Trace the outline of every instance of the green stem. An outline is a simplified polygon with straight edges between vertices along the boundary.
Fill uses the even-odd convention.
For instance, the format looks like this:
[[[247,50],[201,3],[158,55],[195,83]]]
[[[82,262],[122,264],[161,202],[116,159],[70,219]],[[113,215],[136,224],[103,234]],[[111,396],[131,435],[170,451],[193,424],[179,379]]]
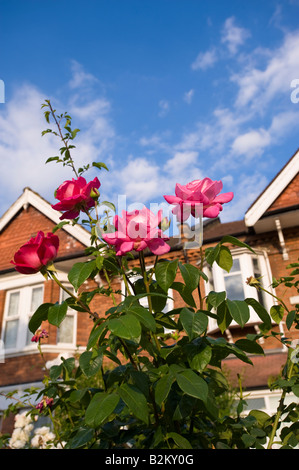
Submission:
[[[117,304],[113,291],[112,292],[111,282],[107,272],[106,269],[103,269],[104,274],[108,285],[111,290],[111,295],[113,302],[114,306],[117,306]]]
[[[58,129],[59,134],[61,139],[65,146],[68,151],[69,155],[70,155],[70,151],[69,148],[68,143],[65,138],[64,138],[62,133],[61,128],[51,104],[49,100],[48,102],[48,105],[50,109],[52,115]],[[71,157],[70,158],[70,162],[73,170],[77,178],[79,178],[79,176],[77,172],[75,167],[74,162]]]
[[[88,313],[93,317],[96,319],[99,319],[99,317],[97,313],[96,312],[92,312],[87,305],[86,305],[74,294],[65,286],[60,282],[56,275],[53,271],[50,271],[49,273],[52,278],[59,286],[62,289],[71,297]]]
[[[59,435],[59,433],[56,427],[54,418],[53,417],[50,407],[49,409],[49,413],[51,421],[52,422],[54,431],[57,438],[62,448],[63,448],[63,444]]]
[[[150,289],[145,266],[144,254],[142,250],[140,253],[139,251],[139,257],[141,269],[143,276],[143,278],[147,294],[149,310],[150,313],[153,314],[152,303],[150,293]],[[158,351],[160,351],[161,347],[157,337],[154,333],[151,333]]]
[[[274,423],[272,429],[267,449],[271,449],[273,444],[276,433],[278,426],[283,410],[284,406],[284,402],[286,395],[287,394],[286,389],[284,389],[281,396]],[[294,364],[292,362],[287,375],[287,379],[290,379],[292,375]]]
[[[202,246],[200,246],[200,268],[199,268],[202,273],[204,261],[204,254]],[[198,291],[200,306],[200,310],[203,310],[203,298],[201,294],[200,281],[199,279],[198,287]]]

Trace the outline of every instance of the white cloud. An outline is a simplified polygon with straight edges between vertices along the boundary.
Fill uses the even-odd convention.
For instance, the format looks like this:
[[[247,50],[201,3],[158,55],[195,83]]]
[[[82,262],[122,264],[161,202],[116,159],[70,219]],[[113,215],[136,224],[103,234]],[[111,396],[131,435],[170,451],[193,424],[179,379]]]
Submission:
[[[217,49],[213,48],[205,52],[200,52],[194,61],[191,65],[192,70],[205,70],[212,67],[215,63],[217,60],[217,55],[216,50]]]
[[[234,17],[230,17],[225,21],[222,33],[221,43],[226,44],[228,49],[231,54],[236,54],[239,48],[246,40],[250,35],[249,31],[236,25]]]
[[[232,145],[232,150],[234,154],[241,155],[245,155],[249,157],[257,156],[262,154],[265,148],[269,146],[271,142],[271,137],[268,131],[264,129],[260,129],[256,130],[251,130],[237,137],[234,141]]]
[[[283,44],[278,48],[267,55],[267,62],[264,66],[259,68],[253,65],[246,68],[241,72],[231,77],[232,81],[237,84],[239,88],[236,100],[236,106],[242,107],[246,106],[250,106],[256,111],[262,111],[267,105],[281,96],[291,94],[290,86],[291,82],[294,78],[298,78],[299,33],[299,30],[286,35]]]
[[[194,96],[194,89],[192,89],[187,92],[185,92],[184,97],[184,101],[189,104],[191,104],[192,101]]]
[[[170,106],[168,101],[163,99],[159,101],[159,109],[160,107],[159,115],[160,117],[164,117],[169,112]]]
[[[82,88],[82,86],[91,85],[98,81],[98,79],[93,75],[85,71],[82,65],[73,59],[71,62],[71,67],[72,77],[70,81],[69,80],[69,85],[71,89]]]
[[[281,138],[285,138],[289,133],[291,133],[294,127],[298,127],[297,122],[298,116],[296,112],[289,111],[280,113],[273,117],[271,124],[268,129],[260,128],[256,129],[252,129],[242,134],[238,135],[232,144],[231,148],[233,154],[238,156],[242,155],[249,161],[252,157],[256,157],[262,155],[264,151],[272,145],[275,145],[280,143]]]

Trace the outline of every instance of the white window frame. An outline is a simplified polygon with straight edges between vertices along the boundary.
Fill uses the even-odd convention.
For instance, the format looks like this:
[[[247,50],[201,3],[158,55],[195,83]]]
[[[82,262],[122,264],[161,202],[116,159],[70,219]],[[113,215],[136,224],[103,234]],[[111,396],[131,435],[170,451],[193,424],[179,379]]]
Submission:
[[[44,284],[40,282],[37,283],[14,288],[7,290],[6,293],[4,311],[2,326],[1,341],[3,341],[5,353],[15,353],[32,349],[37,346],[32,343],[27,344],[28,326],[32,312],[30,310],[33,289],[38,288],[42,288],[42,296],[44,296]],[[5,336],[6,326],[9,321],[13,321],[14,319],[19,321],[18,322],[16,340],[16,346],[8,348],[5,344]],[[8,311],[11,295],[16,292],[20,293],[18,308],[18,313],[13,316],[8,316]]]
[[[59,341],[59,326],[57,329],[56,344],[63,347],[74,347],[76,346],[77,334],[77,311],[73,309],[69,308],[68,307],[67,313],[65,318],[69,317],[73,317],[73,338],[72,342],[67,342]],[[68,290],[73,291],[74,291],[73,285],[64,283],[63,284]],[[64,291],[60,287],[60,292],[59,301],[62,302],[63,298]],[[66,295],[68,298],[67,294]]]
[[[271,286],[272,278],[270,265],[267,254],[265,250],[255,250],[255,254],[251,253],[247,250],[242,248],[231,249],[231,252],[233,259],[238,258],[240,263],[240,270],[242,278],[242,283],[245,298],[253,298],[259,301],[257,290],[253,287],[248,285],[246,281],[249,276],[254,276],[253,265],[252,259],[257,257],[259,264],[262,278],[261,279],[262,285],[271,293],[275,294],[274,290]],[[224,276],[228,275],[215,261],[212,266],[205,265],[203,269],[205,274],[209,277],[209,269],[212,274],[213,282],[205,283],[206,296],[212,290],[219,292],[226,291]],[[251,306],[249,306],[250,314],[250,319],[248,325],[263,323],[260,318]],[[272,305],[276,304],[275,298],[268,294],[263,295],[264,306],[268,312]],[[209,332],[211,332],[219,329],[216,320],[209,318]],[[230,327],[238,326],[236,322],[232,320]],[[229,299],[233,301],[237,299]]]

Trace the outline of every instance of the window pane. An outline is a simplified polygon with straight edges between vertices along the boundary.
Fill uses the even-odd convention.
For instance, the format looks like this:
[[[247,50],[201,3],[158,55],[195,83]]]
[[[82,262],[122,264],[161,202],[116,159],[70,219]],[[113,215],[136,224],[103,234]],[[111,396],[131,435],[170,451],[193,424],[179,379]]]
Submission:
[[[30,328],[27,328],[26,341],[26,345],[32,344],[31,340],[33,336],[33,333],[28,329]]]
[[[31,312],[35,312],[38,307],[42,304],[43,300],[43,287],[32,288],[31,307]]]
[[[233,264],[231,269],[230,272],[231,273],[235,272],[240,271],[240,263],[239,258],[234,258],[233,260]]]
[[[259,397],[255,398],[245,399],[246,403],[247,401],[247,406],[245,406],[245,409],[248,410],[252,410],[257,409],[261,410],[261,409],[265,408],[265,401],[263,397]]]
[[[57,342],[66,343],[73,343],[74,331],[74,317],[73,315],[69,315],[65,317],[65,318],[58,329],[57,334]]]
[[[17,342],[17,338],[18,320],[11,320],[6,322],[4,341],[5,348],[12,348],[16,347]]]
[[[235,275],[229,276],[224,276],[225,283],[225,287],[227,292],[227,297],[231,300],[244,300],[245,298],[244,294],[242,277],[239,273]]]
[[[8,312],[8,316],[18,315],[19,302],[20,292],[15,292],[10,294],[9,301]]]

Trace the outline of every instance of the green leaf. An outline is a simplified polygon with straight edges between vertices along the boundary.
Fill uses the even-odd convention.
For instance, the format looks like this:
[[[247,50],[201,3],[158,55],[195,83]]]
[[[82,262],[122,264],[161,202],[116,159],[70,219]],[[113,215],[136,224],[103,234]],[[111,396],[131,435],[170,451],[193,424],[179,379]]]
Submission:
[[[206,368],[210,361],[212,357],[212,349],[209,345],[203,348],[198,348],[194,346],[189,353],[187,357],[188,357],[188,361],[191,368],[197,372],[201,372]]]
[[[52,161],[58,161],[61,159],[57,156],[53,157],[51,157],[46,160],[45,164],[46,164]]]
[[[168,438],[172,438],[176,444],[180,449],[192,449],[192,447],[189,441],[184,437],[174,432],[169,432],[166,437]]]
[[[101,392],[95,394],[86,410],[85,419],[86,424],[92,428],[96,428],[102,424],[114,411],[119,401],[119,396],[115,393],[107,393]]]
[[[180,261],[178,265],[184,281],[186,285],[191,291],[195,290],[198,286],[200,281],[200,277],[201,273],[197,267],[190,264],[182,264]]]
[[[255,252],[250,246],[243,242],[232,236],[226,235],[228,236],[224,236],[219,243],[221,245],[225,243],[228,243],[237,246],[246,248],[252,252],[252,253],[256,253]]]
[[[103,332],[107,327],[106,322],[102,322],[99,326],[97,326],[91,331],[86,348],[88,350],[92,348],[96,343]]]
[[[93,429],[87,428],[80,428],[74,437],[73,436],[69,442],[68,442],[66,447],[69,448],[77,448],[82,447],[88,443],[93,439],[94,432]]]
[[[204,379],[196,374],[194,371],[188,369],[184,371],[176,374],[176,379],[178,384],[182,391],[188,395],[192,396],[205,402],[206,402],[208,395],[208,386]]]
[[[230,251],[227,247],[223,246],[220,246],[220,250],[218,255],[216,259],[217,264],[223,269],[228,272],[231,270],[233,263],[233,259]]]
[[[178,264],[178,260],[170,261],[166,260],[157,263],[155,269],[155,273],[156,279],[161,288],[166,292],[167,292],[173,282],[174,282],[176,275]]]
[[[75,289],[77,291],[82,284],[88,279],[93,271],[96,267],[96,262],[97,261],[94,260],[87,262],[81,262],[75,263],[69,272],[68,277],[69,280]]]
[[[293,310],[291,311],[287,314],[286,321],[286,325],[289,331],[290,329],[291,328],[294,321],[296,317],[296,312],[297,311]]]
[[[47,320],[49,308],[55,304],[51,303],[45,303],[41,305],[40,305],[34,313],[31,318],[29,322],[29,330],[34,334],[39,328],[42,322]]]
[[[253,298],[247,298],[246,297],[245,302],[253,308],[268,330],[272,328],[271,318],[267,311],[258,301]]]
[[[260,426],[264,426],[269,420],[269,424],[271,421],[271,416],[266,413],[262,411],[258,410],[252,410],[251,412],[250,410],[249,416],[253,416],[257,421]]]
[[[232,317],[236,322],[236,323],[242,327],[249,321],[250,317],[250,313],[249,308],[246,302],[244,301],[236,300],[232,301],[228,299],[227,300],[227,306]]]
[[[108,322],[108,327],[111,332],[118,337],[133,341],[138,343],[140,339],[141,333],[141,326],[139,322],[136,317],[132,314],[125,314],[117,318],[110,319]]]
[[[187,308],[186,307],[181,310],[180,317],[180,321],[190,340],[191,340],[201,335],[206,329],[208,325],[208,319],[207,315],[203,312],[199,311],[195,313]]]
[[[262,347],[257,343],[248,339],[240,339],[235,342],[235,346],[236,346],[240,349],[248,353],[255,354],[260,354],[264,355],[264,351]]]
[[[270,314],[273,320],[278,324],[280,323],[283,318],[284,314],[284,309],[282,305],[273,305],[270,309]]]
[[[145,308],[141,306],[131,306],[127,311],[127,313],[129,313],[135,316],[141,324],[142,324],[147,328],[153,332],[157,331],[156,330],[156,324],[154,316]]]
[[[219,254],[220,250],[220,244],[218,244],[214,247],[210,247],[205,250],[205,255],[207,263],[212,266],[212,265],[217,258]]]
[[[63,368],[63,364],[59,364],[61,365],[53,365],[50,369],[50,376],[51,380],[56,381],[60,376],[62,372]]]
[[[229,310],[226,302],[223,302],[218,306],[217,311],[217,324],[219,327],[222,334],[228,328],[232,321],[232,317]]]
[[[93,161],[92,166],[96,167],[101,170],[103,168],[107,170],[108,171],[109,171],[106,165],[107,164],[105,164],[102,162],[94,162]]]
[[[248,434],[244,433],[241,437],[242,440],[246,448],[247,448],[254,445],[255,441],[255,437],[252,436]]]
[[[96,355],[91,351],[84,351],[79,358],[79,364],[82,371],[85,376],[89,378],[96,374],[99,370],[101,367],[103,360],[103,355],[102,351],[99,351]]]
[[[170,391],[172,385],[175,379],[174,375],[170,374],[167,374],[158,380],[155,387],[155,400],[158,405],[161,406],[162,404],[166,399]]]
[[[129,409],[135,416],[146,424],[148,424],[149,420],[149,411],[146,398],[139,389],[129,384],[125,383],[118,388],[118,393],[121,399],[122,399]]]
[[[216,309],[226,298],[226,292],[224,291],[219,292],[211,291],[210,291],[207,298],[207,303],[209,304]]]
[[[57,327],[59,327],[61,323],[64,319],[67,313],[68,305],[65,301],[60,304],[55,304],[50,307],[48,313],[48,319],[49,323]]]
[[[186,304],[192,307],[196,308],[196,304],[192,295],[192,292],[190,288],[184,284],[180,282],[173,282],[171,286],[171,288],[179,292],[180,295]]]

